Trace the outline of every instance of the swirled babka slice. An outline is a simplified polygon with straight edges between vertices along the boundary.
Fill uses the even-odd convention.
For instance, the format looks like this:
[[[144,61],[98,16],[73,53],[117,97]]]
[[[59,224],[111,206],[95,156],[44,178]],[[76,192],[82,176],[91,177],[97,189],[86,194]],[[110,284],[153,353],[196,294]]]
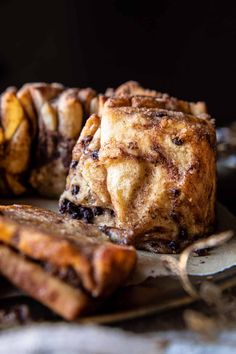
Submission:
[[[66,319],[72,320],[86,311],[91,310],[94,302],[101,301],[125,282],[135,267],[136,261],[136,253],[133,247],[124,247],[112,244],[107,240],[107,236],[92,225],[88,225],[80,221],[68,219],[50,211],[29,206],[13,205],[9,206],[0,206],[0,273],[6,277],[15,285],[37,300],[41,302]]]

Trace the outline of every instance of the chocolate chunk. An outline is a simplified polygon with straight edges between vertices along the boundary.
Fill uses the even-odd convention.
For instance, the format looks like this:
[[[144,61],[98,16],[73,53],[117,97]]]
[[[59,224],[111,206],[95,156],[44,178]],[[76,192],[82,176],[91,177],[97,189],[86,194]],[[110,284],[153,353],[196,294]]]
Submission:
[[[86,207],[78,206],[74,205],[76,204],[70,203],[68,207],[68,212],[72,217],[72,218],[80,220],[81,219],[88,223],[92,222],[93,218],[93,213],[91,209]]]
[[[172,219],[173,220],[176,222],[180,221],[179,220],[179,216],[176,212],[172,211],[170,214],[170,216]]]
[[[188,233],[186,229],[185,228],[181,228],[179,232],[179,238],[182,240],[186,240],[188,237]]]
[[[181,190],[177,188],[173,188],[172,190],[171,188],[171,195],[175,198],[179,196],[181,192]]]
[[[68,212],[68,208],[70,201],[67,199],[63,199],[61,203],[60,204],[59,208],[59,212],[63,214],[67,212]]]
[[[85,147],[90,143],[93,138],[93,136],[89,135],[87,136],[81,140],[81,143],[83,147]]]
[[[99,207],[95,207],[94,206],[93,211],[94,216],[98,216],[103,214],[104,211],[103,208]]]
[[[83,216],[84,217],[82,217],[84,221],[88,223],[92,222],[93,218],[93,213],[91,209],[89,208],[83,208],[82,212],[81,210]]]
[[[167,116],[167,113],[166,112],[158,111],[156,112],[155,113],[156,118],[157,117],[161,117],[159,118]]]
[[[172,141],[174,144],[179,146],[183,144],[184,143],[183,140],[177,137],[176,137],[172,139]]]
[[[98,160],[99,156],[98,150],[94,150],[91,154],[91,156],[94,160]]]
[[[175,241],[171,241],[168,243],[168,247],[174,252],[178,252],[179,248],[179,246]]]
[[[70,167],[73,169],[75,169],[77,166],[78,165],[78,161],[73,160],[71,163]]]
[[[93,213],[91,209],[86,207],[78,206],[75,204],[66,199],[64,199],[60,205],[59,211],[63,214],[64,213],[68,213],[70,214],[72,218],[80,220],[81,219],[82,219],[88,223],[92,221],[93,217]]]
[[[108,212],[109,210],[110,216],[114,217],[115,215],[115,214],[114,210],[108,209],[107,208]]]
[[[78,220],[82,219],[83,215],[81,213],[80,209],[77,209],[73,210],[75,209],[70,209],[69,213],[73,219],[77,219]]]
[[[80,190],[80,186],[76,185],[73,185],[71,190],[71,194],[74,196],[78,194]]]

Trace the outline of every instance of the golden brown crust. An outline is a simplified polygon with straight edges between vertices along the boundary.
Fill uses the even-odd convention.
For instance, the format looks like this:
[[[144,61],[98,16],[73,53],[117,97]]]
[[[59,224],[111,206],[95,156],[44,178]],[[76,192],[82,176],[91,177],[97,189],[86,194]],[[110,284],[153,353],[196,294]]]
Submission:
[[[216,139],[213,121],[206,115],[195,116],[156,108],[118,107],[114,105],[110,107],[109,101],[105,105],[101,119],[101,125],[97,124],[98,120],[95,115],[90,117],[73,152],[73,160],[66,188],[59,203],[63,206],[64,201],[70,201],[69,207],[64,209],[70,214],[70,205],[77,211],[77,217],[81,217],[79,210],[80,206],[92,209],[96,207],[101,207],[103,212],[90,214],[89,221],[99,225],[124,230],[130,230],[135,236],[130,238],[130,242],[141,248],[149,248],[148,243],[156,244],[162,240],[166,242],[183,243],[211,232],[215,218],[214,210],[215,206],[215,145]],[[97,126],[94,130],[90,130],[90,126]]]
[[[25,174],[29,166],[31,146],[32,141],[30,129],[30,124],[27,116],[16,94],[16,90],[12,88],[7,90],[1,95],[0,102],[0,109],[1,113],[0,120],[0,173],[1,177],[0,194],[9,194],[7,193],[21,194],[25,190],[24,185],[21,181],[21,176]]]
[[[177,111],[189,114],[198,115],[206,112],[205,102],[201,102],[193,103],[166,96],[161,97],[157,97],[136,95],[135,96],[129,95],[123,95],[121,96],[115,96],[108,99],[103,99],[104,103],[102,107],[126,107],[147,108],[151,108],[164,109],[173,111]],[[100,109],[101,113],[102,111],[101,107]]]
[[[151,108],[160,108],[179,111],[195,115],[205,113],[207,113],[207,108],[205,102],[198,102],[196,103],[188,102],[172,97],[168,94],[157,91],[144,88],[136,81],[128,81],[121,85],[117,88],[112,90],[108,89],[105,94],[108,98],[109,97],[121,98],[125,96],[144,96],[142,99],[141,97],[142,103],[138,97],[136,103],[132,102],[131,106]],[[168,104],[165,103],[165,107],[160,106],[161,102],[155,104],[155,98],[166,100]],[[145,102],[144,103],[144,98],[145,96]],[[135,98],[132,99],[135,100]]]
[[[92,301],[84,292],[79,289],[75,289],[55,277],[52,276],[47,273],[39,266],[28,260],[23,256],[17,253],[8,247],[0,244],[0,273],[3,275],[16,286],[20,288],[25,292],[51,309],[59,315],[68,320],[73,320],[85,312],[89,308]]]
[[[124,248],[110,243],[106,240],[106,236],[95,227],[91,225],[87,225],[79,221],[69,219],[52,212],[28,206],[0,206],[0,241],[18,250],[30,258],[38,261],[47,262],[59,268],[72,268],[76,273],[81,281],[84,288],[95,297],[108,294],[124,282],[133,269],[136,261],[136,255],[134,249],[129,247]]]

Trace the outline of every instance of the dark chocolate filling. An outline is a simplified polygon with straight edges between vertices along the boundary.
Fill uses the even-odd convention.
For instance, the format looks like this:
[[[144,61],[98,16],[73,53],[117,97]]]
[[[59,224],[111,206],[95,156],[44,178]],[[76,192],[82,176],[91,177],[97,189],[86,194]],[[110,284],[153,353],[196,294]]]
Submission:
[[[39,265],[49,274],[58,278],[69,285],[75,288],[83,288],[84,291],[86,291],[83,287],[82,283],[79,277],[79,276],[73,268],[69,266],[65,267],[60,267],[46,261],[43,261],[32,258],[29,256],[24,255],[25,258],[31,262],[35,264]],[[7,246],[11,249],[16,253],[21,254],[21,252],[16,248],[9,246]]]
[[[180,146],[183,145],[184,141],[183,143],[183,140],[177,137],[176,137],[172,139],[172,142],[176,145]]]
[[[176,188],[172,188],[174,189],[170,189],[172,190],[170,191],[172,196],[175,198],[177,198],[181,193],[180,189]]]
[[[80,187],[77,185],[73,185],[71,191],[72,195],[74,196],[78,194],[80,190]]]
[[[71,163],[70,168],[75,169],[77,167],[78,163],[78,161],[73,160]]]
[[[51,274],[51,275],[55,276],[61,280],[65,282],[75,288],[81,288],[82,286],[81,280],[80,279],[78,275],[72,267],[58,267],[48,262],[40,262],[40,264],[46,272]]]
[[[63,199],[59,207],[59,212],[63,214],[67,213],[73,218],[78,220],[82,220],[88,223],[92,223],[94,218],[95,217],[101,215],[105,212],[109,212],[111,216],[114,216],[114,211],[110,209],[104,209],[100,207],[90,207],[92,208],[81,206],[82,205],[77,205],[67,199]]]
[[[98,160],[99,158],[99,154],[98,150],[94,150],[91,154],[91,156],[93,159],[94,160]]]

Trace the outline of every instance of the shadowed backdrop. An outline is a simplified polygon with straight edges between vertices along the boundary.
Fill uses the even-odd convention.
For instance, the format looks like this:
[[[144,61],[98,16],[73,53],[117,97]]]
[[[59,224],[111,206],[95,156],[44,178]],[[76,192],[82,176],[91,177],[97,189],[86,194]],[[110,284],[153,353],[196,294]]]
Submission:
[[[211,114],[217,119],[217,125],[221,125],[236,119],[235,91],[236,73],[235,65],[236,61],[236,13],[233,2],[203,1],[152,1],[128,0],[93,1],[59,0],[55,1],[1,0],[0,5],[0,90],[10,85],[19,85],[31,81],[58,81],[70,86],[91,86],[101,92],[108,86],[115,86],[126,80],[133,79],[138,80],[145,86],[159,90],[187,100],[206,100]]]

